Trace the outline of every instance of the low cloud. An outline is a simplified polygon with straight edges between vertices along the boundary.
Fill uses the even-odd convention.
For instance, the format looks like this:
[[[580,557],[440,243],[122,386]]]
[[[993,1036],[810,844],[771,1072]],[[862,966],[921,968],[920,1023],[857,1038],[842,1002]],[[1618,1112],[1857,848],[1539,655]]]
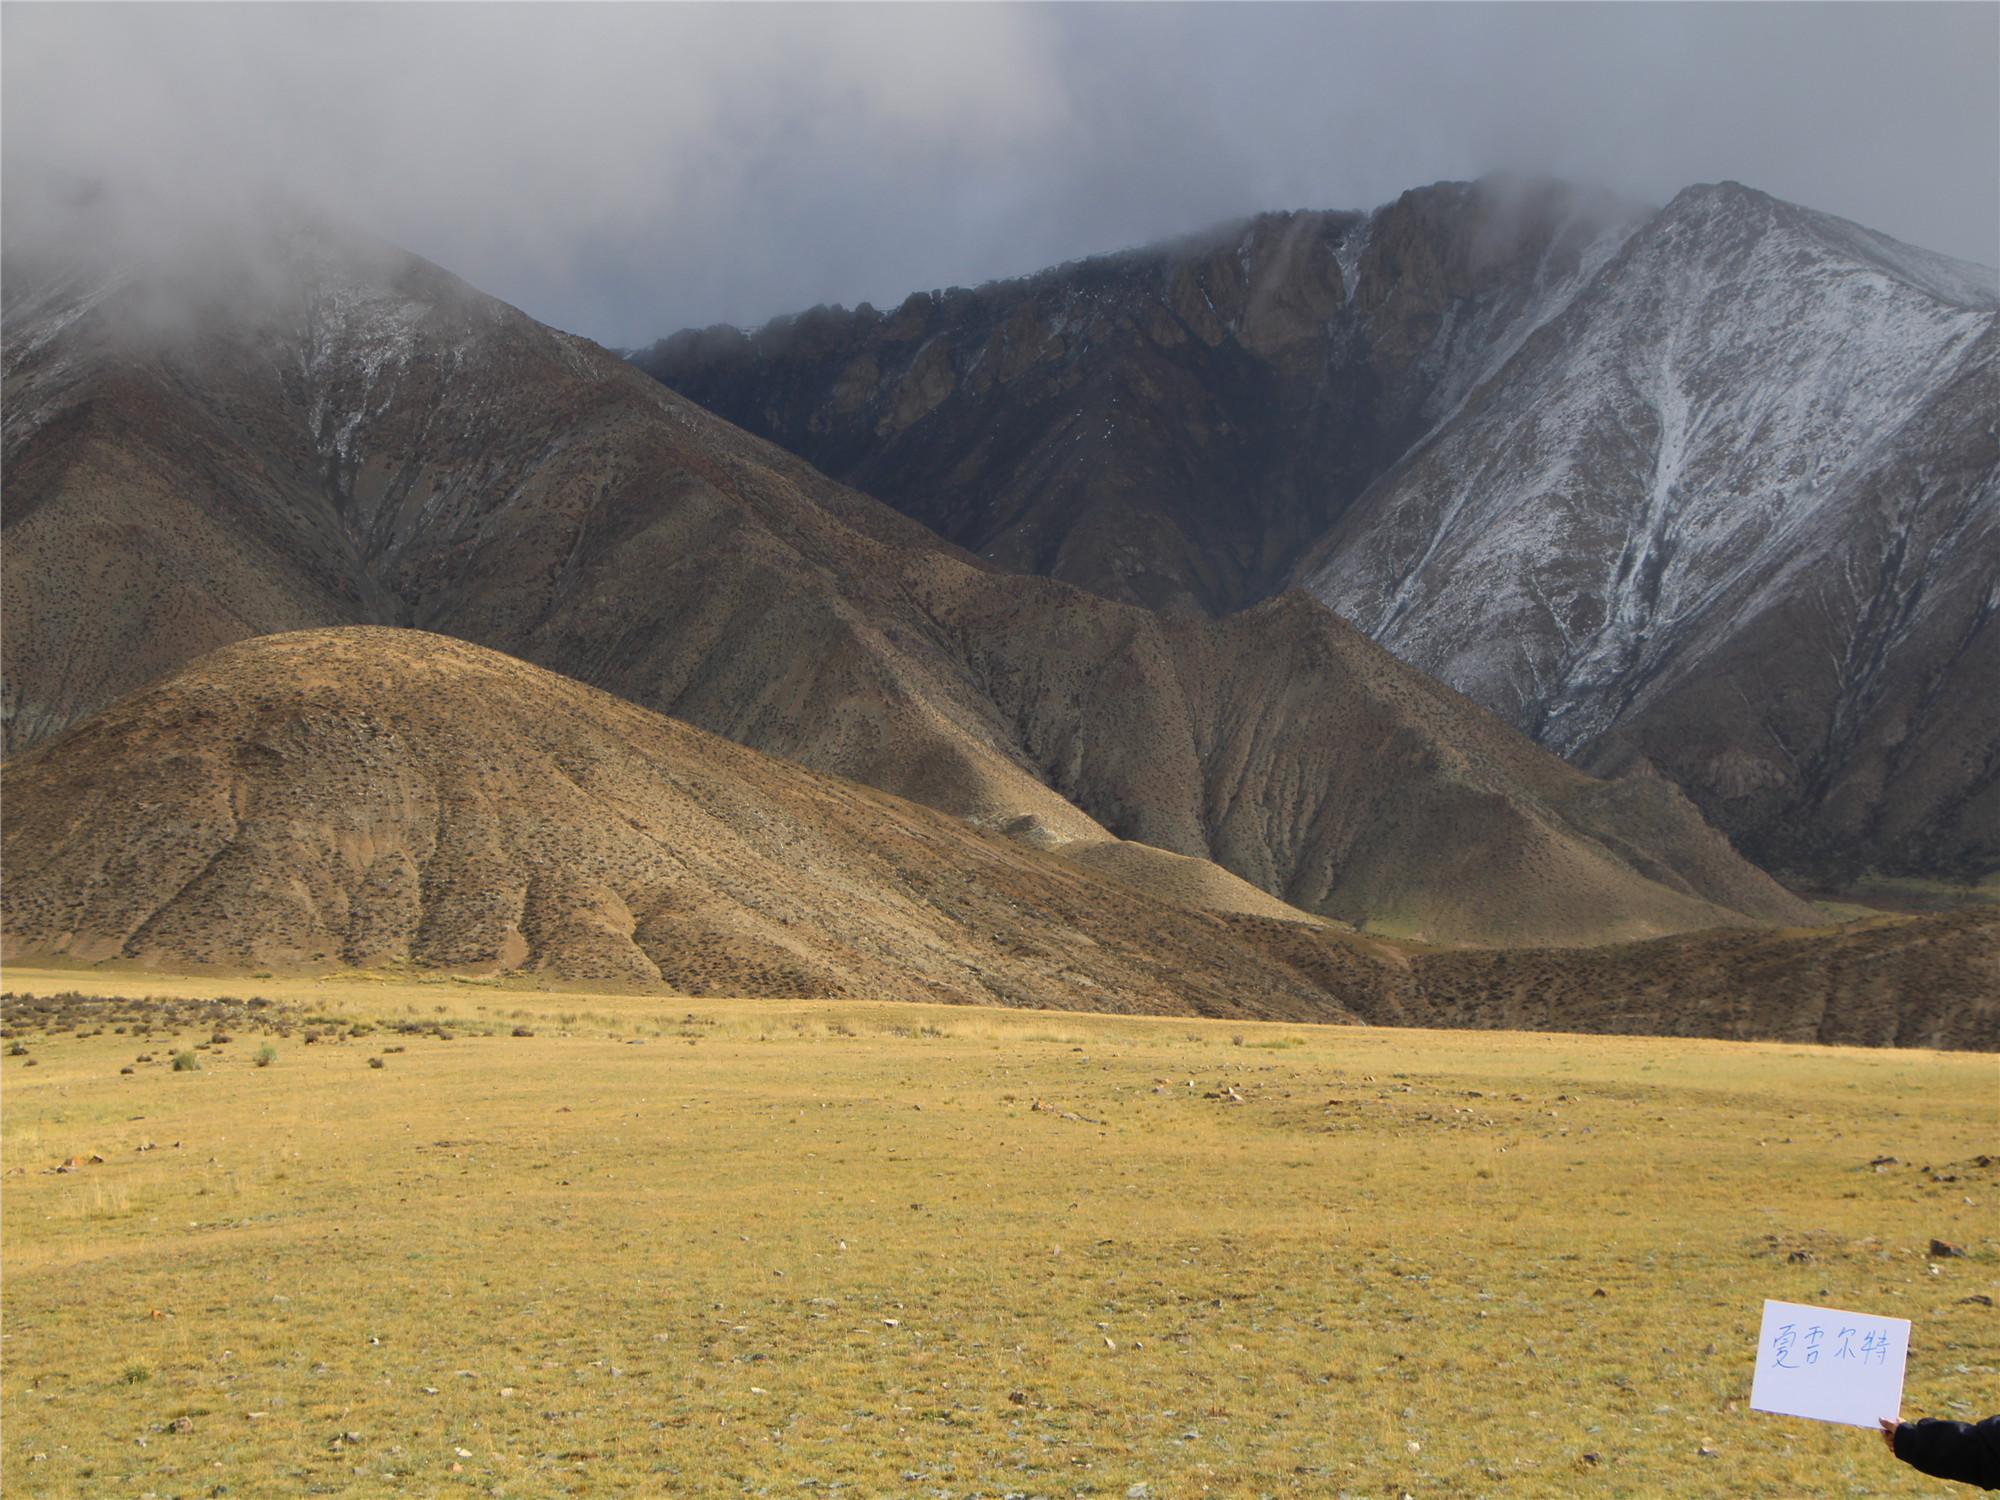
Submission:
[[[688,323],[753,321],[819,301],[893,301],[908,291],[1013,274],[1270,207],[1371,207],[1411,185],[1498,170],[1553,172],[1656,203],[1690,182],[1731,177],[1934,249],[1991,263],[2000,229],[2000,108],[1993,67],[2000,11],[1986,5],[668,6],[88,6],[9,4],[1,15],[7,237],[15,242],[38,224],[44,186],[89,181],[167,218],[212,219],[274,186],[414,248],[546,320],[613,343],[634,344]]]

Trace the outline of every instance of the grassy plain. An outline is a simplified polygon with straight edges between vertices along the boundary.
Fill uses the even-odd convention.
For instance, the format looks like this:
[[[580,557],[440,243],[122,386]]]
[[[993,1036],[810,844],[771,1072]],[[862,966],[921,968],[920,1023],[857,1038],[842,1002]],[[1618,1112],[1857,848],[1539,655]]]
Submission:
[[[562,995],[475,985],[145,979],[11,970],[10,990],[263,995],[351,1021],[452,1021],[451,1040],[376,1032],[309,1046],[295,1032],[260,1069],[252,1036],[200,1052],[200,1070],[170,1072],[169,1053],[207,1038],[28,1037],[29,1056],[0,1058],[0,1230],[5,1271],[2,1483],[8,1496],[491,1495],[1073,1496],[1940,1496],[1955,1489],[1895,1463],[1870,1434],[1747,1411],[1754,1337],[1764,1296],[1907,1315],[1915,1324],[1905,1415],[1991,1409],[2000,1353],[2000,1302],[1995,1171],[1966,1164],[1998,1151],[1994,1057],[1668,1040],[1261,1025],[880,1005]],[[1965,1243],[1967,1259],[1927,1259],[1932,1235]]]

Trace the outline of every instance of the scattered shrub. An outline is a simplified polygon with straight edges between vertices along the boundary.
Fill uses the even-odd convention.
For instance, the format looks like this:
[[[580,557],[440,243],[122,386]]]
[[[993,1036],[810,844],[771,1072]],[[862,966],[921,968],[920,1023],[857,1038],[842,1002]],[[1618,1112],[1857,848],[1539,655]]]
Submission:
[[[195,1071],[200,1070],[200,1061],[193,1051],[183,1051],[175,1055],[172,1065],[172,1071]]]
[[[269,1042],[265,1042],[258,1049],[253,1058],[255,1066],[262,1068],[270,1065],[276,1058],[277,1054],[275,1049]]]
[[[144,1363],[134,1362],[124,1367],[119,1378],[126,1384],[134,1385],[146,1382],[150,1377],[151,1371]]]
[[[382,1056],[371,1056],[368,1060],[368,1066],[373,1069],[383,1069],[386,1065]]]

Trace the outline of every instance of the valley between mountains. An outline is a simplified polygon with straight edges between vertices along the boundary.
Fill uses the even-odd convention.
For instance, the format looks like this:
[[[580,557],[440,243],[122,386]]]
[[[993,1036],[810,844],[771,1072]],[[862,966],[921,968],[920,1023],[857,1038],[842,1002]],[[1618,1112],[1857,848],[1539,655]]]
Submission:
[[[1326,525],[1365,510],[1438,402],[1467,411],[1480,390],[1447,370],[1395,388],[1391,308],[1415,371],[1450,328],[1480,327],[1488,367],[1583,294],[1562,290],[1630,249],[1617,206],[1565,206],[1563,228],[1534,241],[1532,294],[1509,282],[1486,312],[1411,310],[1423,276],[1351,255],[1391,240],[1380,222],[1335,214],[1256,228],[1251,255],[1173,271],[1183,337],[1154,320],[1155,344],[1321,359],[1357,276],[1371,291],[1379,406],[1366,442],[1321,410],[1350,494],[1308,507],[1226,567],[1207,594],[1156,598],[1006,567],[808,464],[589,342],[545,327],[415,256],[294,209],[176,258],[11,253],[5,276],[4,937],[8,959],[214,970],[399,965],[701,995],[868,996],[1111,1011],[1999,1047],[2000,925],[1987,910],[1835,929],[1704,820],[1701,788],[1628,735],[1611,780],[1588,774],[1284,581],[1324,577]],[[1992,715],[1937,678],[1909,730],[1965,773],[1909,816],[1978,865]],[[937,370],[873,385],[873,431],[918,433],[965,381],[917,308],[914,353]],[[1184,331],[1236,264],[1265,265],[1212,342]],[[1991,477],[1952,534],[1976,573]],[[1952,671],[1979,676],[1990,636],[1962,632]],[[1184,531],[1186,557],[1231,555]]]

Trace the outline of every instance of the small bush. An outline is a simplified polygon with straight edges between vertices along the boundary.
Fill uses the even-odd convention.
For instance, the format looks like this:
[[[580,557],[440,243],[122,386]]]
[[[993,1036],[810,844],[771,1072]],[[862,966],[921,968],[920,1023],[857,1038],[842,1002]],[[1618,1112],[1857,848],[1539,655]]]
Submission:
[[[175,1055],[172,1065],[172,1071],[199,1071],[201,1066],[199,1059],[193,1051],[184,1051]]]
[[[148,1366],[138,1361],[125,1366],[120,1375],[122,1382],[131,1385],[144,1383],[150,1378],[151,1372]]]
[[[269,1042],[265,1042],[258,1049],[253,1058],[255,1066],[262,1068],[270,1065],[276,1058],[277,1054],[275,1049]]]
[[[371,1056],[367,1061],[369,1067],[373,1069],[383,1069],[386,1065],[384,1059],[380,1056]]]

